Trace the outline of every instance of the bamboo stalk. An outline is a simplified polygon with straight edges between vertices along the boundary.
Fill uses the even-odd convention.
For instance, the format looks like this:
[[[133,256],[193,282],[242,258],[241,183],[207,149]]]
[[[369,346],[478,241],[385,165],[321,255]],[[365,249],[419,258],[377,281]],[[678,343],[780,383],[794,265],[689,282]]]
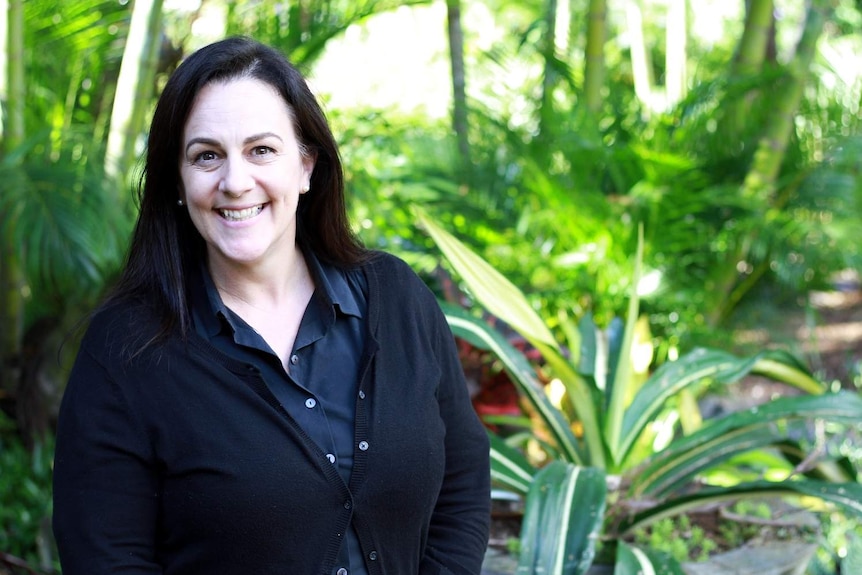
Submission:
[[[452,121],[462,165],[465,175],[471,167],[471,153],[468,135],[468,110],[466,96],[466,77],[464,61],[464,46],[463,31],[461,23],[461,0],[447,0],[447,19],[450,53],[450,60],[453,89],[453,114]]]
[[[605,69],[604,48],[607,32],[607,0],[590,0],[589,6],[587,36],[585,55],[584,88],[584,95],[586,107],[591,113],[598,113],[601,109],[603,97],[602,92],[605,80]]]
[[[666,104],[669,109],[682,100],[685,96],[687,89],[687,17],[687,0],[669,0],[667,18],[666,41],[665,89],[666,95]]]
[[[142,127],[134,123],[143,120],[143,112],[140,108],[147,105],[148,98],[144,97],[143,90],[152,91],[152,60],[154,38],[163,0],[136,0],[134,4],[129,32],[125,46],[112,108],[105,160],[105,171],[108,178],[119,182],[127,176],[126,172],[131,164],[134,152],[135,138]]]
[[[12,245],[6,238],[0,237],[0,327],[0,392],[14,389],[17,385],[17,369],[13,367],[14,361],[20,354],[24,326],[25,280],[21,266],[23,258],[19,247]],[[25,107],[24,30],[23,0],[10,0],[8,5],[7,34],[8,44],[7,49],[8,61],[6,70],[8,75],[7,85],[8,93],[6,100],[7,123],[2,144],[4,151],[8,152],[18,148],[25,136],[24,113]]]

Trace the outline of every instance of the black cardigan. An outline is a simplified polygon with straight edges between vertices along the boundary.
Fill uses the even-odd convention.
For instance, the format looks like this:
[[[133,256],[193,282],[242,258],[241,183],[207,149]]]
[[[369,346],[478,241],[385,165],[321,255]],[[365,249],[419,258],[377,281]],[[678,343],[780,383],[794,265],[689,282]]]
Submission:
[[[370,575],[479,574],[487,541],[489,521],[489,450],[487,436],[473,411],[452,336],[431,292],[402,260],[381,253],[363,267],[368,281],[368,346],[362,364],[356,412],[354,468],[347,486],[324,454],[280,406],[254,368],[226,357],[193,332],[185,343],[177,335],[128,361],[128,350],[154,333],[156,321],[137,305],[101,310],[91,322],[72,371],[60,412],[54,472],[54,527],[64,575],[136,574],[193,575],[235,574],[330,575],[348,523],[354,521]]]

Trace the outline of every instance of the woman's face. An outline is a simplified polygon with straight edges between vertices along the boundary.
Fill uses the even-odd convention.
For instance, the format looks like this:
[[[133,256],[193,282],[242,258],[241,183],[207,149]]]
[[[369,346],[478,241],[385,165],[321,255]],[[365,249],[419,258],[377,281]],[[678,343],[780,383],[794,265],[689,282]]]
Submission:
[[[271,85],[255,79],[242,78],[208,84],[197,95],[184,129],[180,150],[181,197],[187,205],[192,222],[206,243],[210,265],[226,269],[238,269],[285,262],[295,249],[296,217],[299,195],[308,190],[315,159],[302,153],[287,104]]]

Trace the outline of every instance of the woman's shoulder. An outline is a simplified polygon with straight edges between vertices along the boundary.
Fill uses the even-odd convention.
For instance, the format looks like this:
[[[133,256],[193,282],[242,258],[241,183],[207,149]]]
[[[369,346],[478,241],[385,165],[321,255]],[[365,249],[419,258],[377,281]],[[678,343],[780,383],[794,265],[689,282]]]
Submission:
[[[161,314],[153,304],[139,299],[129,298],[108,300],[92,313],[80,346],[94,355],[117,359],[130,357],[155,339],[159,335]]]
[[[401,258],[391,253],[377,250],[371,250],[364,264],[366,269],[385,279],[408,281],[421,281],[421,280],[411,266]]]
[[[369,291],[378,295],[389,306],[412,309],[416,312],[429,309],[438,310],[437,298],[430,287],[404,259],[387,252],[375,251],[365,265],[366,269],[366,274],[369,278]]]

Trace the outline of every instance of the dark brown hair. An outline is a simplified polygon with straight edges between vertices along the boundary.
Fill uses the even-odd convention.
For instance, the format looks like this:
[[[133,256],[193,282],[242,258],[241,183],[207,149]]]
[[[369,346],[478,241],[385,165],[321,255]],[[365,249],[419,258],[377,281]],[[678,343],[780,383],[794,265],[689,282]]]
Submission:
[[[312,191],[300,196],[297,218],[297,242],[305,249],[310,249],[323,261],[340,266],[349,266],[364,260],[366,252],[350,228],[345,205],[342,165],[336,143],[324,114],[302,75],[279,51],[250,39],[235,37],[210,44],[189,56],[170,77],[158,101],[150,128],[144,169],[138,187],[139,212],[125,267],[109,301],[133,299],[145,302],[161,315],[161,331],[154,338],[163,337],[178,327],[184,336],[189,330],[190,316],[186,298],[188,275],[206,256],[205,244],[185,209],[178,209],[177,202],[181,182],[179,168],[182,133],[196,97],[202,88],[211,83],[244,77],[257,79],[274,87],[291,109],[298,141],[316,160],[310,183]]]

